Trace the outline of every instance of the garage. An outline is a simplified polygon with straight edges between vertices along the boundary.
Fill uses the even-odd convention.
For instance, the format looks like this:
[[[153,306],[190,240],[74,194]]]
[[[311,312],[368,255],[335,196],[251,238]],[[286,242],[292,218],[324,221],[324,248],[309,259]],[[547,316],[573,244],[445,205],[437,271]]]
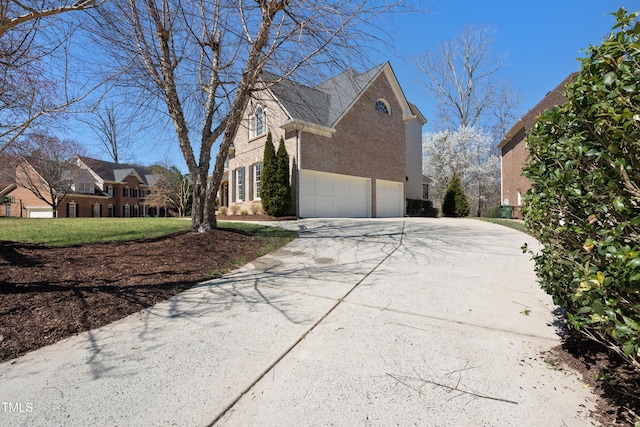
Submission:
[[[29,218],[53,218],[53,210],[49,207],[35,207],[31,208],[27,207],[28,215]]]
[[[398,182],[381,180],[376,180],[376,217],[380,218],[385,217],[402,217],[404,214],[404,187],[402,182]]]
[[[345,175],[328,173],[302,169],[300,183],[300,216],[305,218],[322,217],[370,217],[371,195],[371,179]]]

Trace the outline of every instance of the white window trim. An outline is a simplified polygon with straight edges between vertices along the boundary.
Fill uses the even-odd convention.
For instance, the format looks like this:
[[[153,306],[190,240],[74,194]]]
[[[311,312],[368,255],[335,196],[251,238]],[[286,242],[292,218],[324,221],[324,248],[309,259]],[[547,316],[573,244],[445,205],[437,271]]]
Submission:
[[[268,133],[266,116],[267,114],[267,108],[260,104],[255,107],[251,113],[249,120],[249,138],[252,139],[258,138],[267,134]],[[257,118],[257,113],[260,108],[262,112],[262,132],[260,133],[257,132],[257,123],[256,116]]]
[[[253,180],[252,184],[254,191],[254,200],[261,200],[258,186],[257,173],[258,170],[257,167],[259,165],[261,166],[260,171],[260,179],[261,177],[262,171],[262,167],[263,163],[261,161],[260,163],[254,164],[253,167],[254,168],[253,175]]]
[[[236,169],[236,202],[244,202],[246,194],[245,181],[245,168],[241,167]],[[242,171],[242,178],[240,178],[240,171]],[[242,195],[240,190],[242,187]]]
[[[391,108],[388,102],[383,98],[379,98],[376,102],[375,105],[376,111],[377,111],[384,114],[391,115]],[[379,103],[383,104],[387,111],[385,112],[378,109],[378,105]]]

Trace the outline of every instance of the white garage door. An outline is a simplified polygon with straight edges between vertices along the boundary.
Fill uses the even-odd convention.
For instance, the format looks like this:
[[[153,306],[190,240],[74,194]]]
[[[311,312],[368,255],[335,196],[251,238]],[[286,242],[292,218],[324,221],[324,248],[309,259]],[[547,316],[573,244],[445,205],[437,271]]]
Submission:
[[[305,218],[318,217],[370,217],[370,197],[371,187],[370,180],[365,178],[344,175],[327,173],[302,169],[301,176],[300,216]]]
[[[376,180],[376,215],[378,218],[387,217],[402,217],[404,214],[404,188],[402,182],[397,182],[380,180]]]
[[[53,210],[50,208],[28,208],[28,217],[31,218],[53,218]]]

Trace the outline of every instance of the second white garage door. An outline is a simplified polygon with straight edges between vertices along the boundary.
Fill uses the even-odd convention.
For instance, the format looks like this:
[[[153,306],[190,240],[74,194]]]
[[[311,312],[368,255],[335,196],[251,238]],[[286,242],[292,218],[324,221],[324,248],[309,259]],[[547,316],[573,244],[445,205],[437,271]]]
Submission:
[[[300,216],[305,218],[320,217],[371,217],[370,206],[371,183],[370,179],[344,175],[321,172],[302,169],[301,176]]]
[[[404,187],[402,182],[398,182],[381,180],[376,180],[376,217],[380,218],[385,217],[402,217],[404,214]]]
[[[48,207],[28,207],[27,210],[29,219],[30,218],[53,218],[53,212],[52,208]]]

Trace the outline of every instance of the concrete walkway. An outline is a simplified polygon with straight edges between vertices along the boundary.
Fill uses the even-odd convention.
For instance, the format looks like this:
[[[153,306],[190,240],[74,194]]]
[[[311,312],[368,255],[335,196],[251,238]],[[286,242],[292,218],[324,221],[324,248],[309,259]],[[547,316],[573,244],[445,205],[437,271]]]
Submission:
[[[71,338],[0,365],[0,425],[73,426],[126,426],[130,425],[223,426],[390,426],[595,426],[589,415],[595,400],[575,374],[547,365],[544,352],[559,344],[553,303],[537,286],[531,260],[519,248],[526,242],[535,247],[536,241],[517,231],[475,220],[413,219],[403,220],[304,220],[279,224],[300,229],[300,238],[281,250],[257,260],[219,280],[208,282],[144,311],[107,326]]]

